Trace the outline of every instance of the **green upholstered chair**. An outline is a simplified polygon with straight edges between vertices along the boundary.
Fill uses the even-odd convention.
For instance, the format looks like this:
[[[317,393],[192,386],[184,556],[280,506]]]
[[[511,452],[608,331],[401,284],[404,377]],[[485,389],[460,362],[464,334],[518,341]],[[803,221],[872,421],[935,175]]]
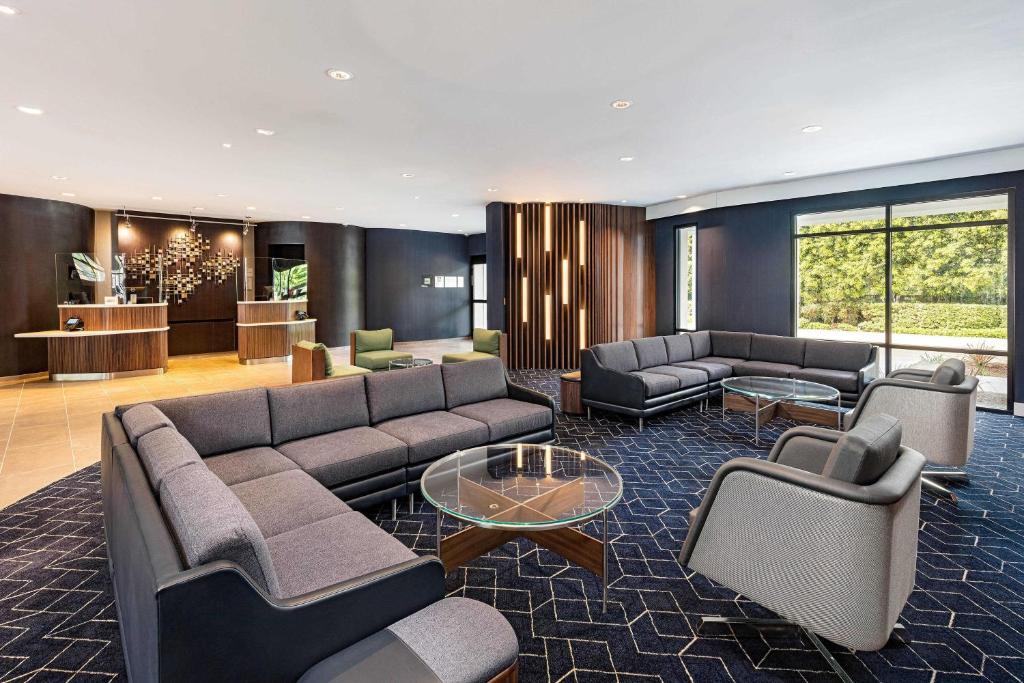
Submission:
[[[349,365],[335,365],[327,348],[324,344],[307,341],[301,341],[292,346],[292,383],[299,383],[324,379],[369,374],[369,370]]]
[[[389,363],[396,360],[411,359],[413,354],[402,352],[398,352],[393,350],[393,330],[389,328],[375,330],[354,330],[350,336],[350,361],[352,365],[374,371],[389,369]]]
[[[501,359],[503,364],[507,365],[507,335],[498,330],[491,330],[480,328],[474,328],[472,336],[473,340],[473,350],[468,352],[444,354],[442,360],[443,364],[456,363],[497,357]]]

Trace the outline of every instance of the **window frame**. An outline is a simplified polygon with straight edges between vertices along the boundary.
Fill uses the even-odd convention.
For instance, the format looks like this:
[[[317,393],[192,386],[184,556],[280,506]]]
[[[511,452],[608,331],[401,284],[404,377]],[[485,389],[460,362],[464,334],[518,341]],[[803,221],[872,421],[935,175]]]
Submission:
[[[481,303],[486,306],[488,302],[487,298],[477,299],[477,289],[473,272],[473,267],[477,265],[484,265],[485,269],[484,278],[486,283],[486,275],[487,260],[485,255],[477,255],[470,258],[470,274],[469,278],[470,300],[471,331],[475,327],[474,312],[475,305]],[[486,329],[486,313],[484,329]]]
[[[674,295],[673,326],[675,335],[685,332],[691,332],[699,330],[698,296],[698,260],[697,256],[699,231],[697,222],[679,224],[673,227],[673,289]],[[687,232],[692,230],[693,237],[693,300],[694,304],[693,327],[680,326],[679,314],[680,302],[680,241]]]

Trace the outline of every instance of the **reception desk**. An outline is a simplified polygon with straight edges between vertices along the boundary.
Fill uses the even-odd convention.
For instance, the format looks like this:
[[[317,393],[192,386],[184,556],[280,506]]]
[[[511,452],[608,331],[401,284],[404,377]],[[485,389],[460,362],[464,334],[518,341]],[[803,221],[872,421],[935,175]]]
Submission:
[[[162,303],[127,305],[58,305],[59,320],[63,321],[72,317],[78,317],[83,321],[85,329],[78,331],[53,330],[14,334],[17,339],[43,339],[47,341],[49,378],[54,381],[93,380],[162,373],[167,369],[167,304]]]
[[[298,311],[306,312],[307,300],[290,300],[286,301],[273,301],[237,302],[238,353],[239,363],[250,364],[287,361],[290,357],[292,345],[300,341],[315,341],[315,317],[299,321],[295,316]]]

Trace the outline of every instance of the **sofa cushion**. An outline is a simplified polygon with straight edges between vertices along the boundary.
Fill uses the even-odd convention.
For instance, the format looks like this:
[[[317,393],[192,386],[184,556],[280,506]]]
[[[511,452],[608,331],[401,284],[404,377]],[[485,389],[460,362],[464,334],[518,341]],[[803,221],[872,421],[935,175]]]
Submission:
[[[593,345],[591,349],[598,361],[606,368],[622,372],[631,372],[639,369],[638,361],[634,345],[629,341],[623,341]]]
[[[389,350],[376,351],[362,352],[355,354],[355,362],[356,366],[371,370],[389,370],[391,361],[408,360],[413,358],[412,353]]]
[[[941,363],[934,371],[929,380],[932,383],[953,386],[957,386],[965,381],[966,367],[962,360],[954,358],[950,358]]]
[[[132,406],[124,411],[120,418],[124,429],[132,446],[137,447],[139,438],[148,433],[167,427],[174,428],[173,424],[167,416],[153,405],[147,403]]]
[[[648,373],[663,374],[671,376],[678,380],[680,388],[684,389],[708,384],[708,374],[702,370],[691,368],[679,367],[667,365],[663,365],[644,369]]]
[[[367,398],[371,423],[377,423],[394,418],[412,414],[445,409],[445,390],[440,366],[431,365],[422,367],[411,368],[393,372],[373,374],[365,377]]]
[[[267,447],[256,447],[223,454],[203,459],[206,466],[228,486],[290,470],[295,470],[299,469],[298,465],[273,448]]]
[[[377,330],[354,330],[355,349],[356,353],[393,350],[393,331],[390,327]]]
[[[668,358],[667,363],[674,363],[693,359],[693,350],[689,334],[677,334],[675,335],[667,335],[663,337],[666,347]]]
[[[283,598],[293,597],[333,585],[340,582],[391,567],[416,558],[415,554],[399,541],[358,512],[349,512],[321,520],[272,537],[266,541],[280,585],[276,595]]]
[[[704,330],[694,332],[686,333],[690,340],[693,354],[693,359],[697,360],[712,354],[712,347],[709,331]]]
[[[230,487],[253,518],[264,537],[268,538],[314,522],[351,511],[351,508],[308,474],[296,469],[240,483]]]
[[[368,476],[402,467],[407,464],[407,447],[403,442],[383,432],[371,427],[356,427],[333,432],[286,443],[278,447],[281,452],[324,486],[331,487]]]
[[[750,345],[750,360],[777,363],[800,366],[803,364],[806,340],[792,337],[772,335],[752,334]]]
[[[484,353],[497,357],[500,352],[501,331],[481,328],[473,328],[472,335],[473,350],[477,352]]]
[[[450,409],[462,405],[506,397],[508,393],[504,367],[500,359],[491,356],[491,358],[462,363],[442,365],[441,370],[445,395],[446,407]]]
[[[191,466],[179,468],[162,481],[159,494],[161,507],[178,541],[188,567],[194,567],[218,560],[230,561],[239,565],[255,583],[274,595],[279,595],[278,578],[274,570],[267,544],[253,518],[230,489],[206,467]]]
[[[144,434],[138,441],[138,453],[153,489],[158,490],[164,478],[179,468],[191,465],[202,465],[202,460],[190,443],[174,429],[170,427],[164,427]]]
[[[743,332],[719,331],[710,331],[711,345],[712,353],[716,356],[732,357],[746,359],[750,357],[750,349],[751,333]]]
[[[662,337],[648,337],[650,338],[636,339],[632,340],[635,350],[638,362],[639,368],[643,369],[654,366],[667,364],[669,362],[665,342]]]
[[[718,362],[709,361],[702,358],[697,360],[674,363],[674,367],[688,368],[703,371],[706,375],[709,382],[713,382],[718,381],[726,377],[732,376],[732,365]]]
[[[679,380],[671,375],[647,372],[648,371],[634,371],[629,374],[639,377],[643,380],[645,389],[645,397],[649,398],[664,395],[679,390],[680,386]]]
[[[200,395],[156,401],[152,403],[169,418],[176,428],[193,446],[200,455],[205,456],[257,446],[270,446],[272,442],[271,422],[266,388],[254,388],[244,390]]]
[[[799,366],[795,365],[762,361],[749,360],[733,365],[733,374],[737,376],[757,376],[787,378],[791,377],[793,372],[800,370]]]
[[[377,429],[391,435],[408,445],[408,463],[415,464],[449,454],[458,450],[486,444],[489,440],[489,430],[487,425],[451,412],[435,411],[393,419],[377,425]]]
[[[878,414],[858,421],[857,425],[839,439],[833,447],[821,475],[823,476],[860,485],[867,485],[875,482],[893,463],[897,459],[902,437],[902,428],[897,418],[884,414]]]
[[[450,411],[456,414],[486,424],[489,431],[489,441],[493,442],[517,435],[538,431],[550,427],[552,423],[552,412],[549,407],[506,398],[491,400],[459,406]]]
[[[796,379],[820,383],[837,389],[842,392],[855,393],[859,391],[858,382],[858,373],[853,371],[835,370],[820,368],[803,368],[792,371],[791,376]]]
[[[868,364],[872,348],[871,344],[860,342],[845,342],[810,339],[806,341],[803,367],[825,368],[852,371],[858,371]]]
[[[364,380],[361,376],[269,388],[267,392],[271,418],[273,441],[274,445],[298,439],[357,426],[367,426],[369,421]]]

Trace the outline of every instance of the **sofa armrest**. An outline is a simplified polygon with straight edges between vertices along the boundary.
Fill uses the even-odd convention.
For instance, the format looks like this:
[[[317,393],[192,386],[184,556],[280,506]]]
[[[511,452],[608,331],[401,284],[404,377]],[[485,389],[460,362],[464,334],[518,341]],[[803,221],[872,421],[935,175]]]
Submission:
[[[601,364],[591,350],[585,348],[581,353],[581,396],[584,401],[592,400],[613,405],[642,409],[645,397],[645,388],[643,380],[639,377],[628,373],[610,369]]]
[[[841,431],[810,426],[798,426],[783,433],[768,456],[768,461],[818,474],[822,472],[834,445],[838,442],[842,435]]]
[[[184,572],[158,586],[161,631],[164,635],[160,668],[162,680],[220,681],[225,680],[295,680],[318,661],[412,614],[444,597],[444,569],[438,557],[426,556],[291,599],[280,600],[267,595],[231,562],[216,562]],[[197,605],[210,605],[197,620]],[[205,664],[197,670],[196,660]]]
[[[518,385],[506,379],[507,385],[508,398],[520,401],[544,406],[550,408],[553,412],[555,409],[555,403],[553,399],[544,393]]]
[[[878,356],[879,350],[877,346],[872,346],[868,364],[861,368],[858,372],[858,394],[862,393],[869,384],[876,380],[879,376],[879,363]]]

